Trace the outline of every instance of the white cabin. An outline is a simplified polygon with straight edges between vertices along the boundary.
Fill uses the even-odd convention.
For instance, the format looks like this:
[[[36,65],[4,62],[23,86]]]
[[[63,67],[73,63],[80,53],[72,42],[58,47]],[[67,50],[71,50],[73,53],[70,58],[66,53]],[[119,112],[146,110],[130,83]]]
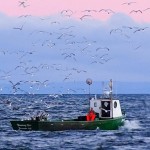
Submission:
[[[97,99],[96,97],[91,99],[90,100],[90,109],[93,108],[93,109],[99,116],[99,118],[112,118],[121,117],[122,115],[121,107],[120,105],[120,101],[116,99],[104,98]]]

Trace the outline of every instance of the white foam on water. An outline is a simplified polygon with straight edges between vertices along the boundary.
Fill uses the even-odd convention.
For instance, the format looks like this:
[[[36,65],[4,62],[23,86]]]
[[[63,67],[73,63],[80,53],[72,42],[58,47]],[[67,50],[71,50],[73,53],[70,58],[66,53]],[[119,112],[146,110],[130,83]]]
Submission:
[[[123,128],[130,130],[138,129],[142,128],[139,121],[137,120],[132,120],[128,121],[130,120],[125,120],[125,122]]]

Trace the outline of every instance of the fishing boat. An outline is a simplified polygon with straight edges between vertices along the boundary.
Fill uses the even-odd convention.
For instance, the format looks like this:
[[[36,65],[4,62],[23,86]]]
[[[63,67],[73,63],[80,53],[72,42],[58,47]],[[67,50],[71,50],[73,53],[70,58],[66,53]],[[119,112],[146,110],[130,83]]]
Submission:
[[[28,120],[12,120],[11,123],[13,129],[15,130],[19,130],[30,131],[30,130],[37,131],[54,131],[73,130],[94,130],[98,129],[103,130],[115,130],[117,129],[124,124],[125,119],[125,115],[123,114],[121,109],[120,102],[118,99],[113,98],[112,91],[112,80],[110,80],[109,85],[110,90],[106,92],[106,90],[101,98],[97,98],[97,96],[91,97],[89,92],[89,113],[88,113],[84,116],[78,116],[78,117],[74,119],[62,120],[54,121],[48,120],[46,115],[42,113],[43,114],[38,115],[35,117],[33,117]],[[89,90],[90,92],[90,85],[92,84],[92,80],[87,78],[86,82],[89,86]]]

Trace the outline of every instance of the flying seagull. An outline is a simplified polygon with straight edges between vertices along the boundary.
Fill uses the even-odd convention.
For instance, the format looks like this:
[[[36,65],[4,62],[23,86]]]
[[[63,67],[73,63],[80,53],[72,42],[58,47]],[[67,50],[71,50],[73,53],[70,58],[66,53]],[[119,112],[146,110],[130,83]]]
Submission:
[[[93,17],[90,15],[84,15],[80,17],[80,20],[84,20],[82,19],[89,17]]]
[[[122,5],[130,5],[134,3],[137,3],[135,2],[124,2],[126,3],[122,3]]]
[[[26,5],[26,1],[19,1],[20,5],[19,3],[19,6],[23,6],[24,8],[30,5]]]
[[[16,29],[21,31],[22,30],[23,30],[24,25],[25,23],[19,27],[15,27],[12,29]]]
[[[142,13],[142,11],[140,10],[133,10],[129,13],[131,14],[132,13]]]

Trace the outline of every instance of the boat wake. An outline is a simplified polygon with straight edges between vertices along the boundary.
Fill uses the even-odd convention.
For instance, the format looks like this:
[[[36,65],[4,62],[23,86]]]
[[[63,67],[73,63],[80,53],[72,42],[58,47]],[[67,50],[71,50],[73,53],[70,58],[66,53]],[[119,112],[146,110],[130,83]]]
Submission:
[[[137,120],[125,120],[124,126],[122,128],[130,130],[138,129],[142,128],[139,121]]]

